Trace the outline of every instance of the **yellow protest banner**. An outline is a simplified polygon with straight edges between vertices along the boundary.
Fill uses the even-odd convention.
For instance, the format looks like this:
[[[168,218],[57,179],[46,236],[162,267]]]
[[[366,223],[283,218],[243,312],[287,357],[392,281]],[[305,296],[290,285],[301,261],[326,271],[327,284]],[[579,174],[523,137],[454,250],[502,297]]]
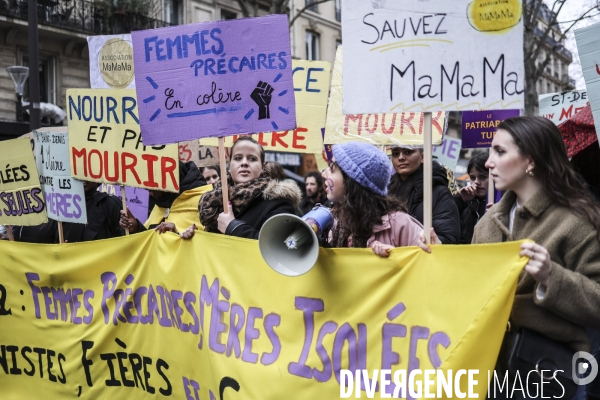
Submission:
[[[292,60],[293,78],[295,95],[297,128],[293,130],[259,133],[251,135],[268,151],[303,153],[318,153],[323,149],[322,130],[325,126],[326,113],[331,71],[331,63],[320,61]],[[208,139],[201,139],[200,143],[204,145],[217,146],[218,141],[215,137]],[[225,145],[230,148],[239,135],[225,137]]]
[[[423,145],[423,114],[418,112],[407,112],[387,114],[352,114],[344,115],[342,111],[343,98],[342,83],[342,46],[338,46],[334,66],[326,124],[324,143],[329,144],[345,143],[352,141],[364,141],[381,145]],[[432,112],[432,140],[434,145],[441,145],[446,122],[444,112]]]
[[[518,257],[520,242],[466,246],[434,246],[430,255],[415,247],[392,250],[390,258],[379,258],[369,249],[321,249],[319,260],[313,269],[303,276],[291,278],[272,271],[261,258],[257,241],[200,232],[190,241],[181,240],[178,235],[147,232],[115,239],[60,245],[39,245],[0,241],[0,290],[3,294],[0,313],[0,381],[3,399],[38,398],[41,392],[45,399],[152,399],[170,396],[177,399],[224,399],[257,399],[323,399],[335,399],[351,387],[338,384],[346,369],[368,371],[370,378],[376,370],[409,371],[436,369],[441,371],[478,370],[470,378],[457,376],[454,390],[471,391],[485,398],[488,371],[493,370],[511,308],[518,276],[528,259]],[[395,391],[395,386],[382,387],[375,396]]]
[[[0,171],[0,224],[7,225],[38,225],[48,221],[44,198],[40,184],[40,180],[32,150],[30,139],[15,139],[13,140],[3,141],[0,147],[0,159],[2,163]]]
[[[135,90],[87,89],[68,89],[67,94],[69,145],[72,175],[80,180],[123,185],[170,192],[179,192],[179,185],[178,145],[143,146],[139,122]]]

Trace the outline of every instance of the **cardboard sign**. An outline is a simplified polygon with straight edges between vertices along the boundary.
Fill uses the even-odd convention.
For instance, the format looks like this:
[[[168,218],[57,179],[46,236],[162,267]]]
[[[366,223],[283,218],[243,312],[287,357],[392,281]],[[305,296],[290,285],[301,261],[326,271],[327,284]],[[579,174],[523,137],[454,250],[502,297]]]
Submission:
[[[178,150],[179,160],[185,162],[193,161],[198,167],[199,161],[199,140],[194,140],[183,142],[178,143]]]
[[[342,31],[346,53],[343,75],[344,85],[344,114],[386,113],[405,111],[516,109],[524,108],[524,80],[522,6],[521,0],[490,1],[486,0],[406,0],[402,1],[384,0],[345,0]]]
[[[219,165],[219,158],[218,147],[212,146],[208,146],[200,145],[198,155],[199,153],[199,163],[196,165],[199,167],[212,166]],[[226,162],[229,162],[230,149],[226,147],[225,150]]]
[[[587,90],[574,90],[560,93],[553,93],[541,95],[539,97],[539,115],[549,119],[557,125],[569,119],[585,107],[588,101]]]
[[[86,203],[83,182],[73,178],[71,174],[68,137],[67,130],[57,131],[34,131],[34,155],[47,207],[48,217],[60,222],[87,223]]]
[[[29,139],[16,139],[4,141],[0,147],[0,159],[2,163],[0,171],[0,225],[38,225],[48,221],[43,193],[41,188],[38,174]]]
[[[136,95],[135,90],[79,89],[67,89],[67,95],[69,146],[71,160],[72,176],[84,180],[172,192],[179,192],[179,169],[177,145],[144,146],[142,142],[138,117]]]
[[[116,89],[135,89],[133,54],[133,48],[130,34],[121,34],[117,35],[91,36],[87,37],[89,53],[90,73],[90,80],[91,88]]]
[[[298,60],[292,61],[296,111],[297,129],[274,132],[262,132],[253,136],[260,141],[264,149],[269,151],[303,153],[314,153],[319,152],[323,144],[321,131],[325,125],[327,103],[329,91],[331,63],[327,62]],[[201,144],[213,146],[218,146],[218,138],[200,139]],[[226,146],[231,147],[235,140],[237,140],[237,135],[225,139]]]
[[[460,153],[462,140],[446,136],[445,135],[442,145],[434,147],[432,153],[434,158],[440,163],[448,167],[453,171],[455,170],[460,156]]]
[[[286,15],[270,15],[265,17],[191,24],[143,31],[132,32],[137,92],[144,145],[151,145],[172,143],[205,137],[216,137],[242,133],[294,129],[296,125],[288,19]]]
[[[148,212],[149,204],[149,190],[125,186],[127,206],[135,217],[141,222],[143,223],[148,219],[149,211]],[[111,185],[104,183],[98,188],[98,190],[115,196],[121,199],[121,186],[117,185]]]
[[[492,110],[488,111],[464,111],[462,114],[462,148],[486,148],[490,147],[498,125],[506,119],[520,115],[520,110]]]
[[[596,129],[596,134],[600,136],[600,41],[597,39],[600,38],[600,23],[595,24],[575,31],[575,36],[582,68],[593,116]]]
[[[327,117],[324,143],[331,144],[343,143],[353,141],[365,141],[373,144],[386,145],[423,145],[423,114],[414,112],[391,114],[351,114],[345,115],[342,111],[342,46],[338,46],[335,61]],[[442,144],[442,135],[445,129],[445,112],[434,112],[432,116],[432,140],[434,145]]]

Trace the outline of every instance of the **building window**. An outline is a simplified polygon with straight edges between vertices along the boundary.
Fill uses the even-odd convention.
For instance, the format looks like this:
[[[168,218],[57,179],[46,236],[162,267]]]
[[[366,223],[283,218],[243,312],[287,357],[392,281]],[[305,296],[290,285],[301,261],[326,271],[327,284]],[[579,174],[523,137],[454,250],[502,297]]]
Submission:
[[[181,0],[165,0],[164,7],[165,22],[166,22],[172,25],[181,25],[183,22],[183,5]]]
[[[309,8],[307,9],[314,12],[318,12],[318,5],[312,3],[314,3],[318,0],[304,0],[306,1],[305,5]],[[314,5],[311,5],[312,4]]]
[[[306,31],[306,50],[307,60],[319,60],[319,34],[310,31]]]
[[[221,19],[224,20],[231,20],[236,19],[238,18],[237,13],[226,9],[221,9]]]
[[[40,102],[56,104],[56,92],[55,57],[46,57],[39,55],[39,75],[40,97]],[[23,101],[29,101],[29,78],[24,86]],[[29,66],[29,61],[28,56],[23,55],[21,65],[25,66]]]
[[[335,0],[335,13],[336,21],[341,22],[341,0]]]

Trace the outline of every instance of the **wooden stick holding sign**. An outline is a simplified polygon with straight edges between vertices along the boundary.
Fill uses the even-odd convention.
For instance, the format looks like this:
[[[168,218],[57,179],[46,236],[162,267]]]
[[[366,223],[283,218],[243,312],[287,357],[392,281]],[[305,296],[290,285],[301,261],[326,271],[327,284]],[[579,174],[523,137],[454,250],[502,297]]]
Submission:
[[[124,185],[120,185],[121,189],[121,196],[124,214],[127,215],[127,211],[126,194],[125,187]],[[129,233],[129,228],[124,228],[125,232],[125,233],[128,237]]]
[[[224,137],[218,137],[218,149],[220,168],[222,189],[223,203],[224,213],[227,208],[227,205],[229,201],[228,196],[228,186],[227,177],[226,162],[225,145],[225,141]]]
[[[7,234],[10,241],[15,241],[14,238],[13,232],[12,230],[12,226],[10,225],[6,225]]]
[[[58,226],[59,242],[60,244],[64,244],[65,243],[64,238],[64,234],[62,221],[58,221]]]
[[[424,112],[424,125],[423,129],[424,143],[424,158],[423,179],[424,185],[423,208],[423,222],[426,241],[427,245],[431,244],[430,232],[432,225],[432,187],[433,183],[432,174],[432,112]]]

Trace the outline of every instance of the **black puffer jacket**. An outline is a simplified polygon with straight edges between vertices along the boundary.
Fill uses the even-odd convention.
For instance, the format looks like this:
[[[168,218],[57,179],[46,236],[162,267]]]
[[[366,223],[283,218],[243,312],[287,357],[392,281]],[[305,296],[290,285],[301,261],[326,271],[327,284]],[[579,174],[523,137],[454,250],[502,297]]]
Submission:
[[[297,185],[293,182],[272,180],[265,189],[263,193],[251,200],[246,207],[239,214],[235,215],[235,218],[227,227],[225,234],[250,239],[258,239],[259,233],[262,226],[269,218],[275,215],[286,213],[296,215],[296,207],[300,204],[301,192]]]
[[[460,237],[460,229],[461,229],[459,212],[448,186],[447,170],[434,159],[433,164],[432,225],[437,235],[443,244],[458,244]],[[423,165],[405,181],[402,181],[398,174],[394,174],[389,185],[389,194],[395,196],[405,202],[410,214],[420,222],[423,223]]]
[[[475,226],[480,219],[485,214],[486,208],[486,200],[476,197],[472,200],[468,202],[464,201],[459,193],[453,196],[459,212],[461,221],[461,227],[460,244],[471,244]]]
[[[95,192],[92,199],[86,201],[87,219],[87,224],[69,223],[63,223],[64,239],[70,243],[97,240],[106,239],[114,237],[123,236],[125,232],[119,227],[120,211],[122,208],[122,203],[120,199],[114,196],[101,192]]]

